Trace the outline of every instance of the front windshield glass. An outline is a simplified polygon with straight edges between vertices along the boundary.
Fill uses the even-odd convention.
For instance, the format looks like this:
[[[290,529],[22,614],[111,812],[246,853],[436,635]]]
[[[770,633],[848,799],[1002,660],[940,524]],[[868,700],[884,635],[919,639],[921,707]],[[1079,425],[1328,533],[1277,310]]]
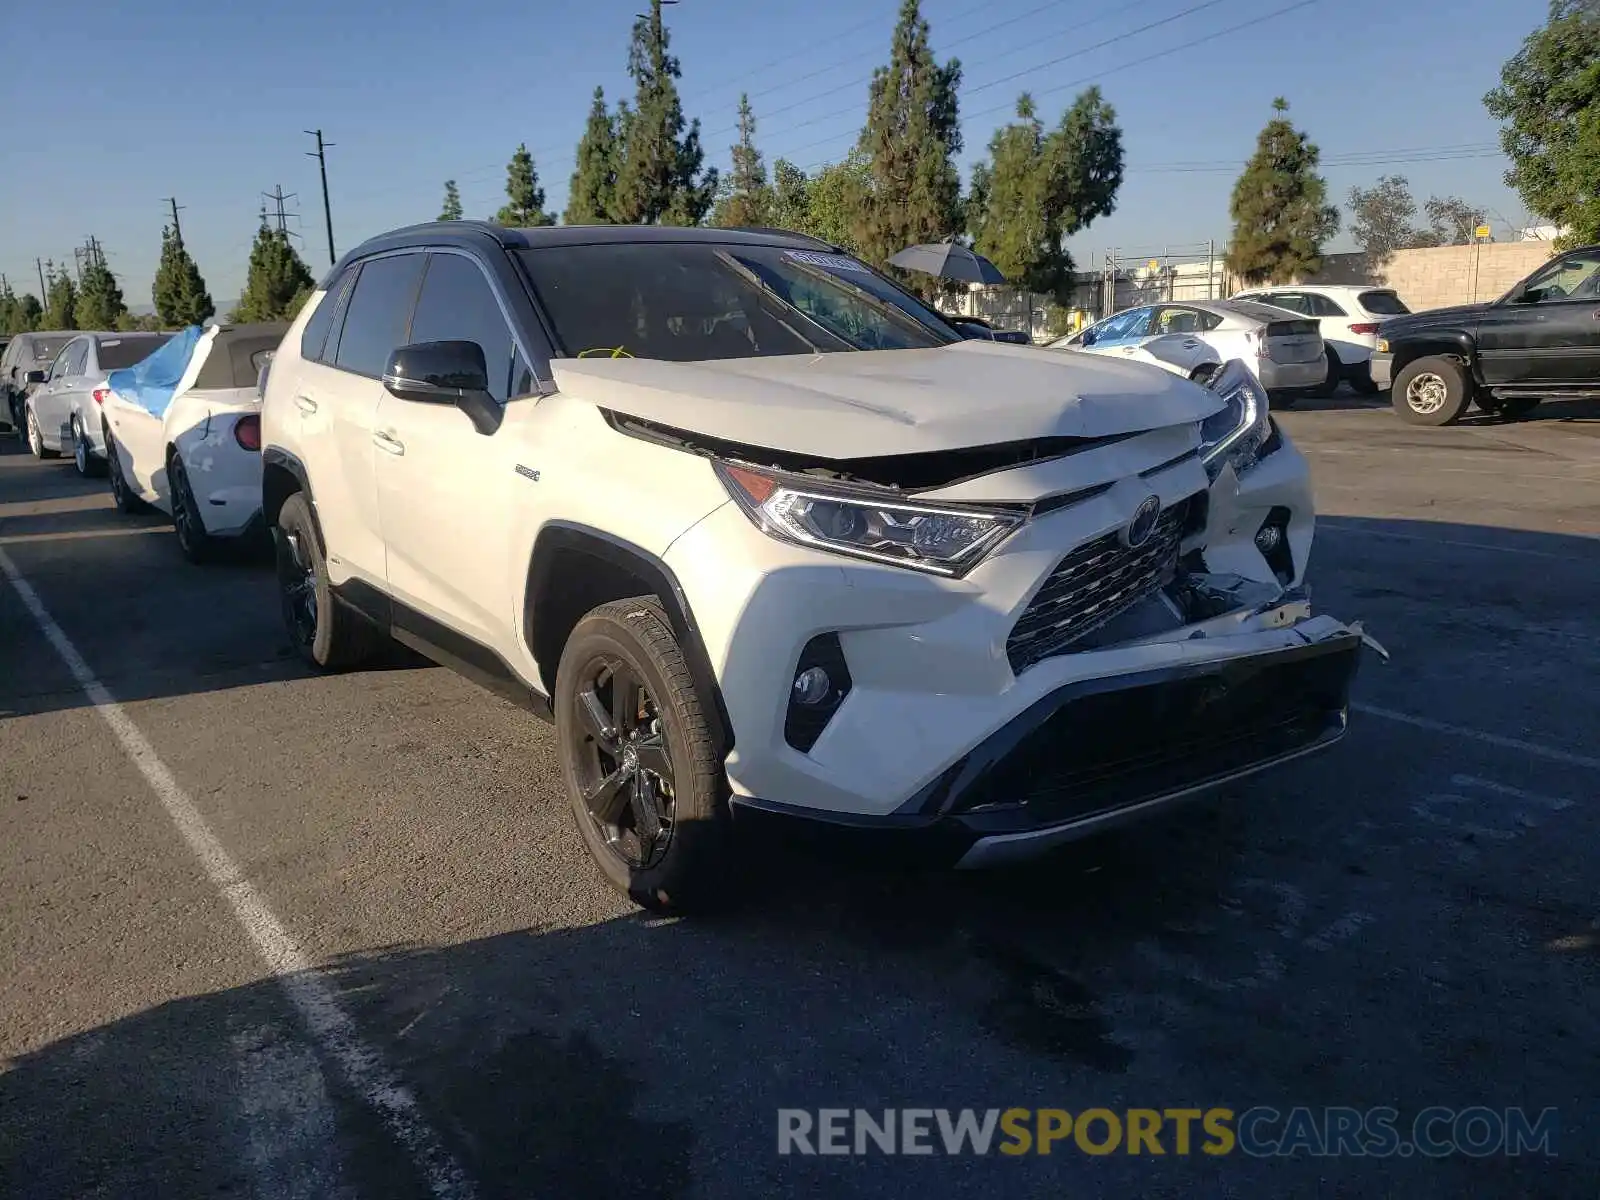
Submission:
[[[859,262],[845,255],[781,247],[731,244],[638,242],[597,245],[545,247],[518,252],[564,352],[570,356],[613,356],[688,361],[798,354],[937,347],[962,340],[939,316]]]

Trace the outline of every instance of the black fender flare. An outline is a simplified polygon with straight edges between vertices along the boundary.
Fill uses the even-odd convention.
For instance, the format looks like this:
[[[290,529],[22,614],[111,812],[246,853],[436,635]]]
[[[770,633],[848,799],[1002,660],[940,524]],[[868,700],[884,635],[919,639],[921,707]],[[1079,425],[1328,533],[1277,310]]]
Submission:
[[[719,755],[725,755],[734,745],[733,727],[716,676],[684,590],[672,569],[658,555],[605,531],[576,522],[553,520],[543,525],[532,548],[525,586],[523,633],[530,651],[536,654],[541,606],[536,600],[551,583],[551,571],[560,551],[569,550],[591,555],[643,579],[661,603],[691,669],[703,711],[714,715],[719,725]],[[548,678],[553,696],[555,664],[551,663]],[[546,665],[537,664],[543,680]]]
[[[319,547],[325,555],[326,548],[319,522],[316,518],[316,506],[308,472],[300,458],[280,447],[270,445],[263,448],[262,507],[263,520],[269,529],[275,527],[277,514],[283,503],[294,490],[303,492],[311,506]],[[280,471],[287,473],[295,479],[298,488],[280,491],[276,490],[273,481],[275,473]]]
[[[1483,383],[1475,338],[1465,330],[1442,327],[1406,338],[1391,347],[1393,358],[1393,374],[1397,375],[1402,368],[1418,358],[1436,356],[1456,357],[1461,359],[1475,383]]]

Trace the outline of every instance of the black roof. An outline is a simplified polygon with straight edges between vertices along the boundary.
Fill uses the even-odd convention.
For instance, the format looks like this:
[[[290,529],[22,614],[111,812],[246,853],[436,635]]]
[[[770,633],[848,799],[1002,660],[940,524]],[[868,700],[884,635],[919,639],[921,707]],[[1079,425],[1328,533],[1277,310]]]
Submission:
[[[371,238],[345,254],[323,280],[324,288],[352,261],[382,251],[418,245],[454,246],[462,248],[517,250],[542,247],[636,243],[755,245],[819,250],[836,248],[809,235],[776,229],[685,227],[650,225],[564,225],[518,228],[477,221],[438,221],[403,227]]]

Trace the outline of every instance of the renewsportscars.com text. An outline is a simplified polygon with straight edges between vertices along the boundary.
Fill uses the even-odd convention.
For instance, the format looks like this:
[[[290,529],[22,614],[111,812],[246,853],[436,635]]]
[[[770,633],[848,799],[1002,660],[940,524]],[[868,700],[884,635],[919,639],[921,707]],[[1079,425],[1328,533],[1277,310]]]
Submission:
[[[1296,1107],[1285,1110],[1260,1105],[1238,1112],[1231,1108],[1033,1109],[778,1109],[778,1152],[782,1155],[1047,1155],[1056,1152],[1096,1155],[1224,1155],[1334,1157],[1556,1155],[1557,1110],[1428,1107],[1404,1122],[1396,1108]]]

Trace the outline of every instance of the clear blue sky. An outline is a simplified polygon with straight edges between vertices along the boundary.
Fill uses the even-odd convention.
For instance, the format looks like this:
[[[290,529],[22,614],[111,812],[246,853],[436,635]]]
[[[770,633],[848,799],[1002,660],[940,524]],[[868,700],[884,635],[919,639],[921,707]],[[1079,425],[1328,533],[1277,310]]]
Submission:
[[[495,0],[285,0],[256,4],[187,0],[57,0],[45,7],[4,4],[0,35],[10,66],[0,83],[0,109],[9,117],[0,160],[0,267],[18,290],[37,290],[34,256],[67,260],[90,233],[104,245],[131,304],[148,304],[166,196],[178,196],[185,236],[220,305],[241,289],[263,190],[296,193],[305,258],[319,274],[327,264],[318,178],[305,128],[326,130],[336,244],[341,251],[379,230],[437,215],[444,178],[458,180],[468,216],[489,216],[503,201],[504,164],[520,140],[533,149],[550,208],[559,211],[594,85],[613,99],[629,93],[625,67],[630,26],[641,0],[530,4]],[[1082,0],[924,0],[937,53],[963,60],[964,170],[1025,88],[1034,92],[1047,123],[1090,81],[1102,85],[1124,128],[1128,170],[1117,212],[1073,240],[1080,266],[1111,244],[1139,254],[1228,234],[1227,192],[1279,93],[1322,149],[1334,198],[1387,172],[1407,174],[1418,197],[1455,192],[1514,222],[1524,216],[1517,197],[1502,185],[1495,128],[1480,104],[1503,62],[1545,15],[1535,0],[1315,0],[1276,16],[1295,0],[1210,0],[1169,0],[1129,8]],[[864,118],[867,76],[886,56],[898,0],[814,0],[806,5],[748,0],[685,0],[667,10],[687,114],[700,117],[709,161],[725,167],[739,91],[749,90],[767,163],[784,156],[808,168],[843,156]]]

